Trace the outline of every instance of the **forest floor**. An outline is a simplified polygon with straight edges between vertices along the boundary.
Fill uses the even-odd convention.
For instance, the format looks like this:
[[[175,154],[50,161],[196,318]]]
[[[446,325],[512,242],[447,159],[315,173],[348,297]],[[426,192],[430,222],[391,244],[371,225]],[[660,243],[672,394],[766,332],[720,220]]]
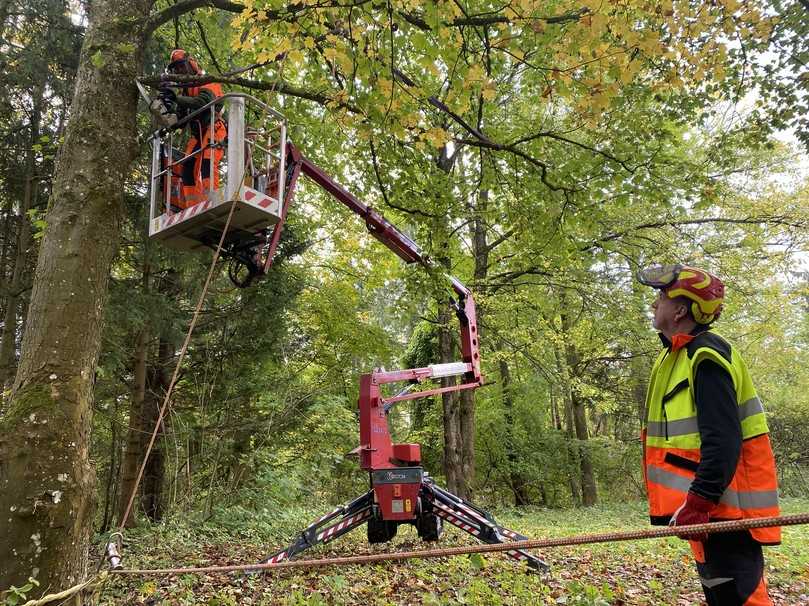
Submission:
[[[209,606],[350,604],[354,605],[465,604],[498,605],[557,604],[570,606],[643,605],[700,605],[701,591],[686,542],[672,538],[548,549],[540,555],[553,567],[548,575],[534,574],[500,554],[479,555],[338,568],[278,570],[267,574],[225,574],[187,575],[157,578],[116,577],[107,582],[100,604],[203,605]],[[126,568],[225,565],[251,563],[286,545],[278,537],[291,537],[299,520],[284,519],[280,529],[275,525],[266,534],[275,536],[268,545],[258,523],[242,530],[174,522],[128,532],[124,555]],[[634,503],[575,510],[513,509],[496,511],[498,522],[533,538],[571,535],[645,528],[648,523],[642,503]],[[783,545],[765,550],[770,595],[777,606],[809,605],[809,526],[785,527]],[[368,546],[363,529],[306,553],[301,558],[341,556],[390,550],[412,550],[437,546],[420,542],[413,527],[405,526],[390,544]],[[472,544],[471,538],[456,529],[446,527],[440,546]],[[809,512],[809,499],[790,499],[782,502],[784,513]]]

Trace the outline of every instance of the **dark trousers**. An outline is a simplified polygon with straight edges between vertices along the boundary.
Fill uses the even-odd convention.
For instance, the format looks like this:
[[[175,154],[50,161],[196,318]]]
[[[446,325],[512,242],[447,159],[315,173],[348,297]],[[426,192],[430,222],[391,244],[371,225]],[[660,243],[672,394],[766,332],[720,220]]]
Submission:
[[[762,546],[752,538],[748,531],[711,534],[703,544],[704,550],[704,562],[697,561],[697,568],[706,598],[708,606],[771,606],[764,578],[764,564]]]

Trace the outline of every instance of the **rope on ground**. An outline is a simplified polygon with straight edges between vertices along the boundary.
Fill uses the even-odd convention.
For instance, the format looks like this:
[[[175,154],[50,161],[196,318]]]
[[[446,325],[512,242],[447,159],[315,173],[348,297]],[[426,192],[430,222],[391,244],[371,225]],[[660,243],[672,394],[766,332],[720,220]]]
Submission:
[[[58,593],[49,594],[38,599],[25,602],[22,606],[43,606],[58,601],[62,601],[77,595],[90,589],[99,589],[106,581],[109,575],[106,572],[92,577],[86,581],[69,588]]]
[[[664,527],[621,532],[519,541],[496,544],[485,544],[437,549],[369,554],[344,557],[287,561],[276,564],[261,563],[242,565],[155,569],[130,569],[112,570],[108,574],[131,575],[153,575],[227,573],[289,568],[309,568],[339,565],[369,564],[378,562],[445,557],[476,553],[501,552],[515,550],[530,550],[554,547],[660,538],[689,534],[728,532],[767,527],[809,524],[809,512],[784,516],[727,521],[676,527]]]

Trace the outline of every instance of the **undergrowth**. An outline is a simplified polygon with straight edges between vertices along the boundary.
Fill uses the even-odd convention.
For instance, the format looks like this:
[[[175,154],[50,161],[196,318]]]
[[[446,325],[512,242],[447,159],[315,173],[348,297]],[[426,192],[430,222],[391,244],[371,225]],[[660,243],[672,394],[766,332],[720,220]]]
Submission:
[[[549,549],[540,555],[553,567],[548,575],[535,574],[499,554],[464,556],[393,564],[275,571],[267,574],[228,574],[184,575],[158,578],[116,577],[108,582],[100,604],[178,605],[203,604],[207,606],[361,604],[388,605],[423,604],[433,605],[464,604],[487,605],[560,604],[573,606],[642,605],[687,605],[700,603],[701,591],[686,542],[672,538]],[[206,521],[197,518],[173,519],[158,525],[128,531],[124,553],[126,566],[143,568],[216,565],[256,562],[287,544],[300,529],[328,508],[317,511],[299,505],[280,510],[265,508],[255,512],[237,507],[215,512]],[[618,531],[646,527],[648,523],[642,502],[572,510],[504,509],[494,512],[501,523],[534,538]],[[809,605],[809,526],[784,528],[784,545],[766,550],[767,574],[772,599],[777,606]],[[396,538],[387,545],[367,545],[363,529],[303,554],[303,558],[353,555],[362,553],[426,548],[412,527],[401,527]],[[440,546],[471,544],[475,541],[454,528],[445,531]],[[809,511],[809,500],[791,499],[783,503],[784,514]]]

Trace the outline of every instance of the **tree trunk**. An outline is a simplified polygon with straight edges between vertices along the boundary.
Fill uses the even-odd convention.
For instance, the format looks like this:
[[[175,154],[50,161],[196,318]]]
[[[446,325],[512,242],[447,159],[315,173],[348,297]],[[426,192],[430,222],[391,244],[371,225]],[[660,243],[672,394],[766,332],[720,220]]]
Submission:
[[[443,465],[448,491],[459,494],[463,487],[461,454],[462,450],[462,439],[460,433],[458,395],[455,391],[441,394],[443,411],[444,443]],[[439,302],[440,308],[438,316],[439,328],[438,339],[439,343],[440,363],[446,363],[454,361],[454,345],[452,333],[449,327],[450,313],[446,303]],[[443,377],[440,382],[442,387],[455,384],[455,377]]]
[[[86,575],[95,499],[95,474],[89,458],[92,395],[109,274],[120,230],[124,182],[136,152],[136,90],[133,82],[142,63],[145,37],[141,24],[148,15],[152,0],[96,0],[91,6],[90,23],[83,45],[70,115],[54,176],[46,229],[39,254],[20,360],[8,408],[0,423],[0,538],[0,587],[21,586],[32,575],[42,582],[37,592],[72,586]]]
[[[597,504],[597,490],[591,456],[588,447],[587,442],[589,438],[586,417],[586,412],[584,403],[578,394],[574,392],[572,403],[572,410],[578,448],[581,474],[582,502],[583,506],[592,506]]]
[[[120,464],[118,437],[118,409],[117,404],[110,425],[111,436],[110,445],[109,463],[104,493],[104,504],[101,527],[99,532],[103,533],[107,532],[113,522],[113,517],[115,509],[115,496]]]
[[[119,524],[125,514],[132,492],[135,488],[135,483],[144,452],[146,442],[143,437],[148,428],[144,418],[144,406],[146,398],[146,386],[148,347],[147,329],[144,327],[139,331],[136,340],[133,358],[133,383],[129,414],[129,421],[125,451],[121,469],[119,498],[116,516]],[[135,512],[131,512],[126,521],[125,527],[133,527],[136,523]]]
[[[43,88],[39,86],[33,94],[30,127],[29,146],[26,157],[25,165],[23,197],[19,206],[16,252],[10,279],[7,285],[8,292],[5,303],[3,330],[0,339],[0,391],[4,392],[8,389],[13,378],[16,364],[15,354],[18,331],[19,303],[22,290],[23,277],[29,261],[28,253],[31,237],[31,225],[28,212],[32,205],[35,187],[35,154],[34,146],[38,141],[42,106]]]
[[[167,420],[165,417],[159,429],[151,452],[145,468],[141,493],[141,505],[148,518],[154,523],[162,519],[164,507],[163,490],[165,483],[165,454],[163,440]],[[144,424],[148,433],[143,448],[144,452],[159,416],[159,412],[170,383],[171,375],[169,368],[173,357],[174,351],[170,343],[165,339],[161,337],[159,345],[158,358],[156,362],[149,371],[147,377],[147,388],[144,403]]]
[[[568,383],[566,388],[570,393],[570,404],[575,432],[581,476],[582,502],[583,506],[594,506],[597,502],[597,490],[592,462],[587,442],[589,438],[587,424],[585,404],[582,398],[570,380],[570,373],[578,367],[580,362],[580,357],[575,345],[570,338],[570,321],[567,315],[563,314],[561,319],[564,338],[565,365],[568,373]]]
[[[2,248],[0,248],[0,279],[3,285],[7,285],[10,281],[13,269],[13,265],[10,266],[9,259],[10,254],[15,250],[11,244],[13,228],[16,224],[16,219],[13,210],[13,199],[9,196],[6,201],[2,211],[3,220],[2,237]],[[3,306],[5,305],[5,296],[2,301]],[[4,316],[4,307],[0,309]],[[8,286],[4,286],[4,291]],[[6,295],[6,292],[2,293]]]
[[[460,481],[459,495],[471,500],[474,495],[475,465],[475,408],[476,402],[474,389],[460,392],[459,416],[461,443],[461,460],[462,470]],[[474,268],[473,277],[476,284],[483,282],[487,276],[488,266],[489,249],[486,237],[486,227],[483,219],[488,207],[489,191],[481,190],[478,195],[476,208],[470,209],[475,217],[472,223],[472,236],[474,260]],[[477,321],[479,341],[482,337],[483,315],[483,307],[477,307]]]
[[[579,454],[575,444],[575,433],[573,415],[573,404],[570,372],[561,346],[557,344],[554,348],[555,359],[560,380],[565,419],[565,429],[567,437],[567,446],[566,453],[568,461],[568,480],[572,503],[577,508],[581,503],[580,476],[571,472],[572,468],[578,465]]]
[[[502,359],[498,362],[502,386],[502,396],[506,437],[506,450],[509,469],[509,480],[514,498],[515,506],[529,505],[530,501],[527,492],[527,484],[524,478],[517,468],[519,458],[516,451],[513,432],[514,428],[514,407],[510,368],[506,360]]]

